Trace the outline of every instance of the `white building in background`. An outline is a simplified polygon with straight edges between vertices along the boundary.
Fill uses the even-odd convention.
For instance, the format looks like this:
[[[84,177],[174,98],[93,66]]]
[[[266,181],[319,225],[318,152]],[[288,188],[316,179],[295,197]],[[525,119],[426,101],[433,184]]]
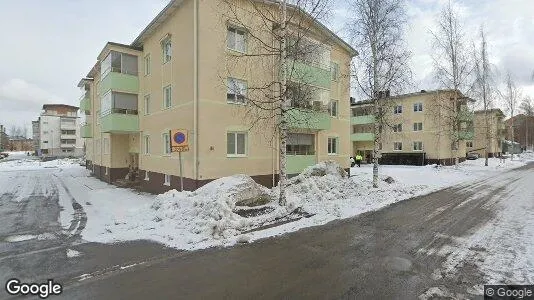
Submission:
[[[45,104],[38,120],[39,125],[33,127],[38,129],[39,143],[38,155],[47,156],[83,156],[83,141],[80,136],[80,124],[78,116],[78,107],[62,104]]]

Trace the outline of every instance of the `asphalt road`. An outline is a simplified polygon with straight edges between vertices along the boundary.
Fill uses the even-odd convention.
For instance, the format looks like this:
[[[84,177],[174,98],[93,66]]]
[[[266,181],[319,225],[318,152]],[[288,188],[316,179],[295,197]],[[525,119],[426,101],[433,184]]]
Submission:
[[[0,282],[12,277],[38,282],[51,278],[64,285],[63,295],[49,299],[416,299],[431,287],[443,287],[455,294],[469,295],[469,291],[474,285],[484,284],[481,271],[475,265],[467,264],[451,277],[437,278],[433,275],[441,266],[445,257],[420,250],[441,247],[452,243],[451,237],[465,236],[492,219],[502,201],[511,201],[509,197],[503,197],[504,189],[512,183],[530,185],[534,182],[534,166],[530,165],[467,185],[458,186],[420,197],[404,201],[378,211],[281,236],[231,248],[184,252],[173,250],[154,243],[142,241],[111,245],[84,243],[75,229],[83,227],[83,211],[77,211],[73,220],[74,228],[61,228],[57,221],[59,210],[56,190],[62,188],[61,181],[45,172],[28,172],[11,175],[14,185],[31,179],[51,189],[36,188],[30,196],[22,199],[12,192],[0,192]],[[19,242],[9,241],[20,235],[45,236]],[[83,255],[77,257],[66,257],[67,248],[78,251]],[[0,298],[8,297],[2,290]]]

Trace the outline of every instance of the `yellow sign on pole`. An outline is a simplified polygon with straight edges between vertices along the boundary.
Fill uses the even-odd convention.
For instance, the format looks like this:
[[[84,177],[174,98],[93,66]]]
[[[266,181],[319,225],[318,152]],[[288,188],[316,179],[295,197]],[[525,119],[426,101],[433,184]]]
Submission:
[[[171,139],[171,152],[185,152],[189,151],[188,138],[188,134],[187,130],[183,129],[173,129],[175,130],[171,130],[170,135]]]

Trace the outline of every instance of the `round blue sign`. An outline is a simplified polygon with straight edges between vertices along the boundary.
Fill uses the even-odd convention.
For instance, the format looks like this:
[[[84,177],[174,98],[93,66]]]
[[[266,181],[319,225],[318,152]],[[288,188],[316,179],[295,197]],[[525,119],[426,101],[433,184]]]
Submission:
[[[184,143],[186,141],[186,137],[184,133],[180,132],[176,133],[175,134],[173,137],[173,138],[175,142],[175,143],[180,144]]]

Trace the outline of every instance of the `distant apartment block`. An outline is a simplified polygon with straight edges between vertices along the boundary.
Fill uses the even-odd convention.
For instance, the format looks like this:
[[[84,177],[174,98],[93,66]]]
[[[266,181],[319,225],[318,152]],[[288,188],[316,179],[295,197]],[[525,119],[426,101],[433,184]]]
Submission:
[[[33,146],[33,151],[34,155],[39,155],[40,147],[40,118],[37,119],[39,120],[33,121],[32,122],[32,128]]]
[[[4,125],[0,125],[0,150],[3,151],[8,149],[8,145],[9,141],[8,136],[6,132],[6,129]]]
[[[534,149],[534,116],[528,116],[524,114],[520,114],[506,120],[505,123],[506,140],[511,141],[518,142],[523,149]],[[514,135],[512,138],[512,124],[514,129]]]
[[[379,127],[380,137],[380,155],[379,160],[381,164],[405,164],[420,165],[437,163],[447,165],[453,164],[456,156],[460,157],[460,161],[465,160],[466,148],[466,143],[473,140],[474,133],[472,128],[473,116],[466,105],[472,100],[462,95],[459,91],[449,90],[433,90],[388,97],[387,105],[381,105],[384,110],[384,123]],[[374,132],[375,120],[372,101],[354,102],[351,98],[351,127],[352,155],[361,154],[365,162],[370,163],[372,159],[375,136]],[[453,100],[457,99],[455,106]]]
[[[31,138],[27,138],[23,136],[10,136],[9,139],[8,145],[8,149],[11,151],[32,151],[33,153],[33,141]]]
[[[39,142],[37,153],[38,155],[47,156],[63,157],[72,156],[83,156],[83,141],[80,136],[78,114],[77,116],[78,107],[62,104],[47,104],[43,106],[41,114],[37,121],[32,122],[33,135]]]
[[[474,140],[466,142],[466,149],[470,152],[476,152],[481,156],[485,156],[486,149],[487,147],[488,157],[494,157],[502,155],[502,143],[504,142],[505,134],[504,113],[499,109],[490,109],[486,111],[480,110],[474,112]]]
[[[270,186],[278,182],[279,167],[278,134],[273,130],[277,116],[268,119],[270,125],[253,128],[245,113],[249,88],[266,78],[278,78],[280,71],[278,64],[262,65],[258,58],[237,59],[241,54],[252,53],[257,45],[252,44],[251,34],[227,17],[222,0],[204,1],[182,1],[172,0],[130,45],[108,42],[98,56],[96,64],[79,84],[82,91],[79,109],[85,113],[85,121],[81,127],[81,136],[85,138],[87,165],[96,177],[109,182],[124,178],[129,174],[137,174],[145,191],[158,192],[179,188],[179,168],[178,153],[171,153],[169,129],[183,129],[189,132],[189,151],[183,153],[183,177],[185,189],[193,190],[214,179],[240,173],[247,174],[263,185]],[[300,73],[307,73],[301,80],[314,88],[314,93],[306,103],[293,103],[288,120],[290,129],[287,166],[289,174],[298,174],[306,167],[325,160],[333,160],[348,168],[351,145],[348,134],[350,128],[349,85],[348,75],[350,60],[357,52],[322,24],[311,20],[305,41],[318,48],[319,55],[301,61],[297,56],[290,62]],[[242,0],[240,9],[243,19],[252,24],[262,24],[257,16],[245,14],[252,9],[250,2]],[[279,10],[274,2],[257,1],[254,5],[262,5],[273,11]],[[269,24],[270,30],[276,30],[276,24]]]

